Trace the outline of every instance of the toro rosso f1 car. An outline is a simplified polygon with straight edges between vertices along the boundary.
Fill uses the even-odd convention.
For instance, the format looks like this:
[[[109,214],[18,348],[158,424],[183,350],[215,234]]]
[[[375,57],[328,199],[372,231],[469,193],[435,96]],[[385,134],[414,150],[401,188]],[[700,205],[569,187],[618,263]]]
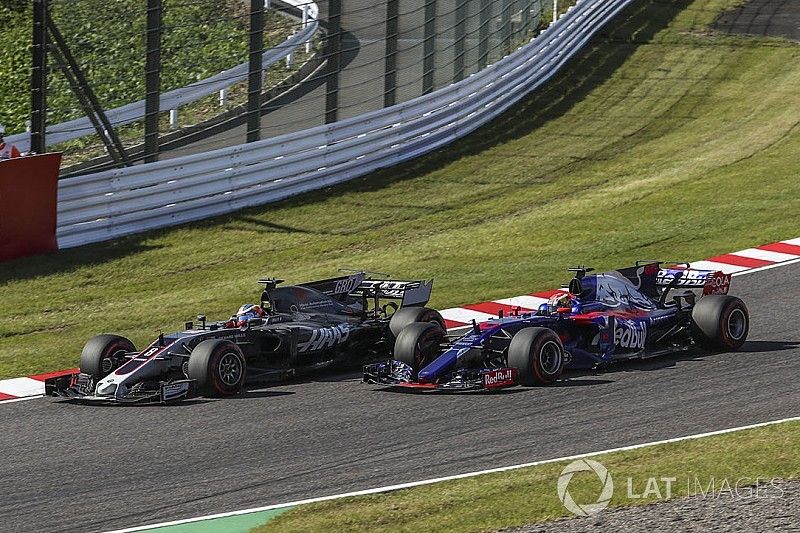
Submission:
[[[594,368],[630,358],[644,358],[688,350],[694,346],[709,350],[736,350],[745,342],[749,328],[749,311],[740,299],[727,295],[732,276],[721,272],[691,269],[688,264],[673,264],[665,269],[660,262],[638,262],[635,266],[603,273],[588,274],[592,269],[583,267],[571,269],[575,274],[569,284],[534,313],[503,315],[480,324],[473,323],[471,330],[457,338],[448,335],[438,324],[411,323],[397,335],[393,360],[365,366],[363,382],[408,388],[447,390],[496,389],[520,384],[527,386],[553,384],[566,368]]]
[[[80,373],[46,382],[47,393],[87,402],[95,401],[123,403],[146,402],[164,403],[200,394],[206,396],[227,396],[239,393],[245,384],[262,383],[281,380],[301,372],[334,364],[358,364],[391,356],[395,334],[414,322],[435,323],[440,329],[445,324],[439,313],[424,306],[430,298],[433,281],[400,281],[384,279],[369,279],[363,271],[349,275],[292,286],[278,286],[282,280],[266,279],[260,281],[264,286],[260,305],[246,304],[227,321],[207,323],[204,315],[198,315],[199,325],[187,321],[184,331],[161,335],[143,350],[138,352],[128,339],[114,335],[99,335],[87,341],[80,358]]]

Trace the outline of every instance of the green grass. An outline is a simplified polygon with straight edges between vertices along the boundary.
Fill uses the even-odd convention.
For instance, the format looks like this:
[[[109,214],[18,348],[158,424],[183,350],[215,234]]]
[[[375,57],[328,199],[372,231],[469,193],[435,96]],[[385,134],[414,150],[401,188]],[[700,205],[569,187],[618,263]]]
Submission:
[[[145,98],[145,50],[146,2],[135,0],[55,0],[50,7],[50,13],[101,103],[108,109]],[[162,63],[162,92],[187,85],[247,61],[248,47],[248,12],[241,2],[234,0],[205,0],[201,2],[185,2],[165,0],[163,4]],[[31,2],[13,0],[0,6],[0,122],[4,123],[9,134],[23,132],[30,113],[30,49],[32,18]],[[48,123],[53,124],[83,116],[83,111],[53,59],[49,58]],[[297,24],[270,10],[266,16],[265,47],[269,48],[285,39]]]
[[[562,469],[570,462],[566,461],[505,472],[434,484],[377,495],[342,499],[296,507],[251,532],[258,533],[289,531],[427,531],[448,532],[489,531],[572,516],[560,502],[555,488]],[[746,497],[758,483],[760,496],[780,497],[780,490],[770,484],[773,479],[800,478],[800,455],[796,449],[800,438],[800,423],[793,422],[705,438],[643,448],[638,450],[599,455],[591,457],[607,468],[615,486],[610,507],[653,503],[666,496],[667,485],[661,478],[676,478],[671,484],[671,497],[689,496],[729,498],[738,481],[740,497]],[[602,487],[597,476],[590,472],[578,472],[569,483],[568,489],[575,502],[582,504],[595,503]],[[639,499],[628,498],[628,477],[632,495],[644,495],[649,477],[655,477],[659,490]]]
[[[641,0],[597,38],[554,81],[491,124],[449,148],[400,168],[387,169],[337,188],[203,222],[0,265],[0,378],[73,366],[87,337],[103,331],[127,334],[139,347],[160,329],[178,329],[197,312],[225,318],[242,303],[258,299],[257,277],[272,274],[294,282],[335,274],[338,267],[363,268],[404,277],[435,277],[433,305],[443,307],[521,294],[554,287],[566,279],[564,268],[578,262],[605,269],[645,258],[696,259],[798,235],[800,123],[800,45],[779,40],[739,38],[714,34],[707,28],[720,11],[737,3],[733,0],[661,1]]]

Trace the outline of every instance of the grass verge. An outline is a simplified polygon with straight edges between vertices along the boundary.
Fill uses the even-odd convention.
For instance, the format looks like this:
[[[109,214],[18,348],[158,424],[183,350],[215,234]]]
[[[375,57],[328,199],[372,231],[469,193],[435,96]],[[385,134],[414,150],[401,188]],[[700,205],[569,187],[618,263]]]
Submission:
[[[75,366],[84,340],[101,331],[124,333],[140,347],[161,329],[178,329],[197,312],[226,317],[244,302],[258,299],[257,277],[273,274],[295,282],[331,275],[340,267],[363,268],[403,277],[436,277],[432,305],[443,307],[520,294],[553,287],[565,279],[564,268],[578,262],[603,269],[628,264],[641,258],[696,259],[798,235],[800,123],[800,45],[786,41],[720,35],[707,29],[721,11],[739,3],[734,0],[640,0],[620,16],[549,84],[484,128],[444,150],[401,167],[387,169],[338,187],[216,219],[0,265],[0,378]]]
[[[287,531],[420,531],[458,532],[495,530],[572,516],[561,503],[556,488],[559,476],[569,460],[510,471],[439,483],[377,495],[341,499],[301,506],[280,515],[252,532],[259,533]],[[594,456],[610,473],[615,488],[609,506],[642,505],[666,499],[668,483],[671,497],[726,498],[751,498],[758,484],[760,497],[780,497],[780,490],[771,484],[772,479],[800,478],[800,456],[797,445],[800,440],[800,421],[775,425],[698,439]],[[576,503],[595,503],[604,485],[593,472],[577,472],[569,482],[567,490]],[[669,483],[661,478],[675,478]]]

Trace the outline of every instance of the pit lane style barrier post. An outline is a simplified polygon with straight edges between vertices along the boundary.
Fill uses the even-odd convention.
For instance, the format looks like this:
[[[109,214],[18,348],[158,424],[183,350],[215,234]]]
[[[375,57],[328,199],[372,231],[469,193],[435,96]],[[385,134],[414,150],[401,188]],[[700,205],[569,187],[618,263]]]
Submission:
[[[61,153],[52,153],[4,160],[0,161],[0,261],[23,257],[57,249],[56,234],[56,201],[58,176],[61,159]]]
[[[600,30],[634,0],[579,0],[577,4],[528,44],[465,79],[403,103],[329,124],[264,140],[150,164],[106,171],[65,180],[59,182],[58,235],[60,247],[71,247],[201,219],[279,200],[353,179],[378,169],[402,163],[451,143],[490,121],[548,80]]]
[[[247,79],[249,63],[243,63],[206,79],[195,82],[185,87],[172,90],[160,95],[160,112],[166,112],[194,102],[204,97],[216,94],[232,85]],[[307,21],[300,31],[280,44],[263,52],[262,66],[264,70],[284,59],[299,46],[304,46],[311,41],[319,27],[319,8],[317,4],[308,0],[281,0],[285,4],[306,13]],[[92,134],[96,132],[89,118],[83,117],[47,127],[46,132],[47,145],[53,145]],[[132,123],[145,118],[145,99],[105,111],[106,115],[113,126],[117,127]],[[20,151],[30,151],[30,133],[6,135],[6,141],[16,145]],[[269,3],[265,1],[265,8],[269,8]]]

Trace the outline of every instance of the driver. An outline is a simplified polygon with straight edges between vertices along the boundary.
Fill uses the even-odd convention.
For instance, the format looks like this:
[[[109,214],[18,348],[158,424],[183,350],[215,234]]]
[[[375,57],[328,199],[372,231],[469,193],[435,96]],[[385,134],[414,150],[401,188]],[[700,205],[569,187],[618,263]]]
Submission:
[[[552,314],[559,312],[572,312],[573,307],[577,305],[576,296],[573,294],[568,292],[566,293],[557,293],[550,297],[548,301],[548,312]]]
[[[233,315],[226,325],[228,327],[241,327],[246,325],[249,321],[262,318],[266,316],[266,314],[259,305],[251,304],[243,304],[238,310],[235,315]]]

